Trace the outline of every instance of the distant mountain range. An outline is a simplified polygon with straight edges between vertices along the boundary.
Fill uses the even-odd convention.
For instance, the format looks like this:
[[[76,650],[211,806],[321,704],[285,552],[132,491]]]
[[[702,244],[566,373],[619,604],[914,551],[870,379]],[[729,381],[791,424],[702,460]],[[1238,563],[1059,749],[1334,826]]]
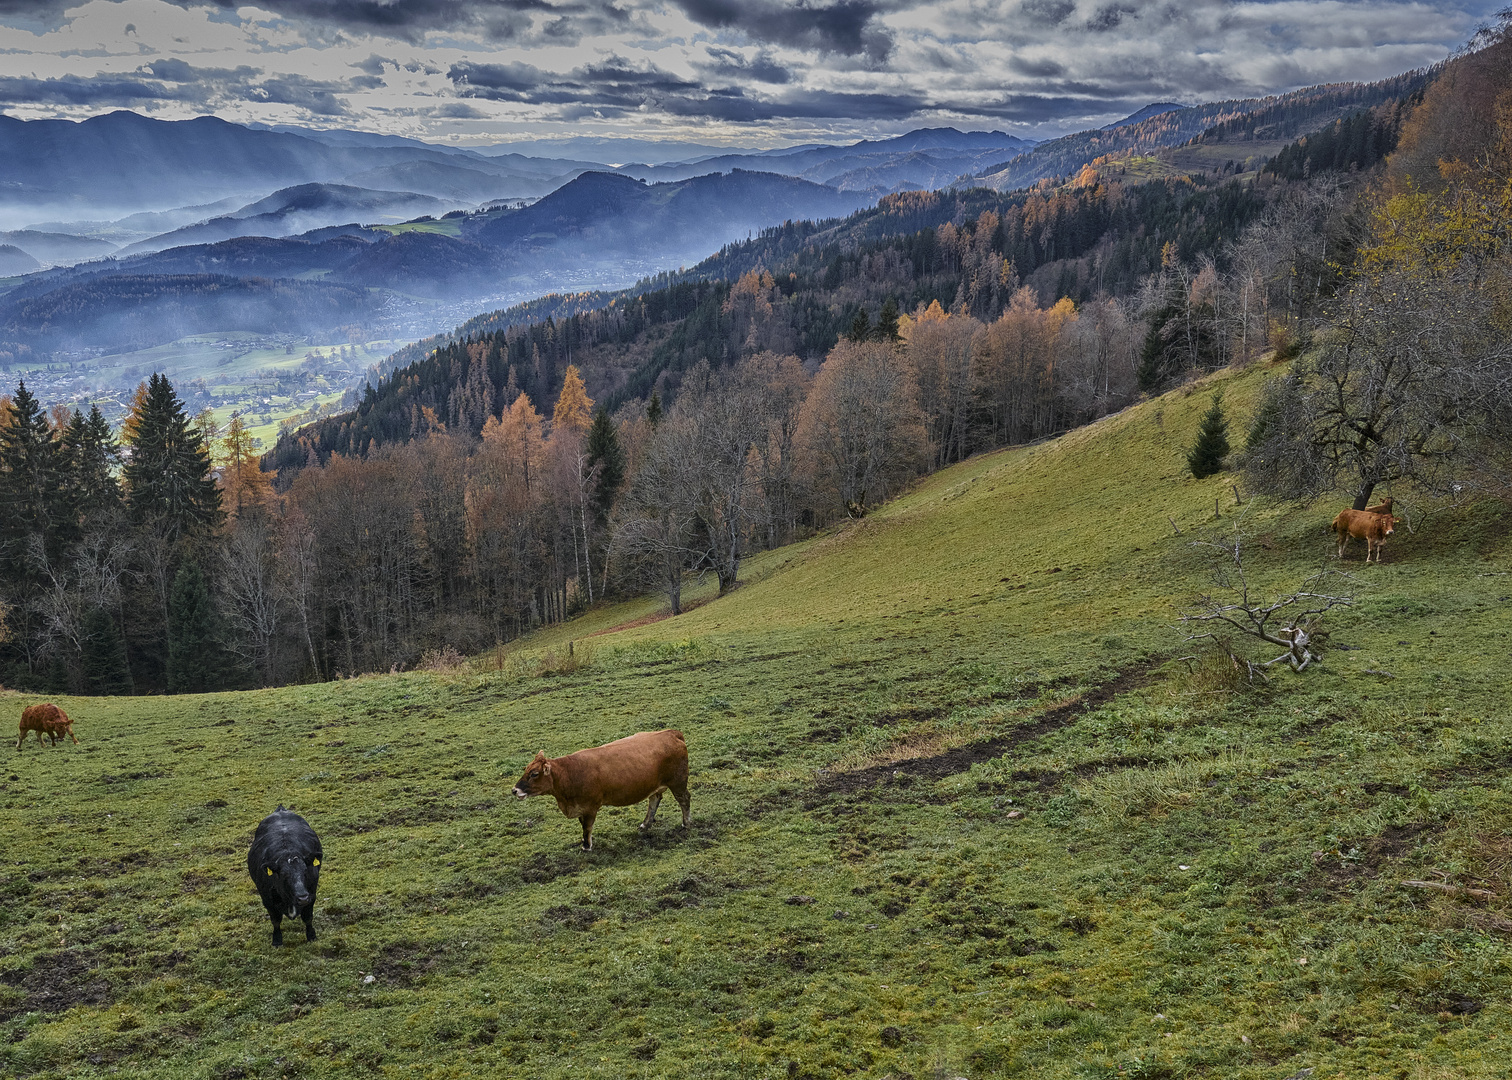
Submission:
[[[420,216],[443,213],[453,208],[453,203],[417,193],[373,190],[343,185],[312,183],[282,189],[230,213],[167,232],[124,248],[119,254],[128,255],[190,245],[213,243],[244,236],[285,237],[350,222],[400,222]]]
[[[232,282],[293,279],[319,284],[299,309],[299,325],[366,326],[404,334],[430,333],[413,313],[426,302],[455,306],[628,286],[642,277],[698,262],[726,245],[785,221],[839,218],[900,190],[982,187],[1008,190],[1071,175],[1101,156],[1173,147],[1197,139],[1241,141],[1295,134],[1414,91],[1429,75],[1419,71],[1378,83],[1328,85],[1281,96],[1187,107],[1170,101],[1151,104],[1114,126],[1037,144],[1003,133],[934,128],[845,146],[811,145],[701,156],[693,146],[687,159],[607,166],[579,157],[531,157],[511,148],[466,149],[368,133],[244,127],[211,117],[165,122],[122,111],[79,122],[0,119],[0,214],[33,227],[0,234],[0,279],[0,309],[0,341],[41,350],[118,348],[115,328],[127,328],[134,347],[161,335],[262,328],[290,292]],[[570,140],[550,145],[572,153],[668,149],[665,145]]]
[[[211,330],[265,330],[273,304],[286,294],[227,283],[302,278],[301,287],[318,281],[321,288],[378,290],[439,299],[509,295],[521,298],[549,291],[576,291],[600,280],[620,287],[665,267],[694,263],[721,247],[788,219],[814,220],[841,217],[870,203],[870,197],[789,177],[740,170],[651,185],[617,173],[587,172],[532,204],[386,228],[347,225],[320,229],[293,237],[246,236],[97,261],[30,275],[0,299],[0,347],[17,343],[42,350],[139,347]],[[359,303],[340,291],[327,303],[313,294],[299,310],[302,327],[329,316],[337,324],[383,324],[385,305],[373,295]],[[250,218],[277,218],[279,208],[318,202],[331,192],[321,184],[290,189]],[[204,301],[202,320],[193,313],[196,299]],[[161,319],[138,316],[136,311],[161,312]]]

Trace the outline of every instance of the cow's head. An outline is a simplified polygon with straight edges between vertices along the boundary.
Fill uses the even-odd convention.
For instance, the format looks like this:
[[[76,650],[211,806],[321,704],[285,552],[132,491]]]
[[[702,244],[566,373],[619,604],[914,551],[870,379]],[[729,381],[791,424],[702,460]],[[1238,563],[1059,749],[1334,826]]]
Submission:
[[[536,795],[552,793],[554,786],[550,762],[542,751],[536,755],[512,790],[516,797],[523,799]]]
[[[318,883],[320,859],[314,856],[304,857],[293,853],[271,856],[262,869],[265,883],[277,899],[279,908],[288,918],[298,917],[300,909],[309,905],[313,900]]]

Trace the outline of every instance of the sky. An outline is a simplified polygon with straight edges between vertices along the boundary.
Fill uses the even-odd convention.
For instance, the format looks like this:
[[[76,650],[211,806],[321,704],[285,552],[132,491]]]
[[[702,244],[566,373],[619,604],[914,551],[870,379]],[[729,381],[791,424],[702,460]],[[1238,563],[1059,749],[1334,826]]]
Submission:
[[[231,121],[355,129],[469,146],[574,136],[623,137],[749,147],[886,136],[921,127],[950,126],[1044,138],[1106,124],[1157,100],[1191,103],[1270,94],[1324,82],[1373,80],[1439,61],[1459,48],[1508,1],[1462,3],[1326,0],[1147,2],[1143,0],[267,0],[243,7],[221,0],[0,0],[0,111],[16,118],[82,118],[122,108],[170,120],[211,113]]]

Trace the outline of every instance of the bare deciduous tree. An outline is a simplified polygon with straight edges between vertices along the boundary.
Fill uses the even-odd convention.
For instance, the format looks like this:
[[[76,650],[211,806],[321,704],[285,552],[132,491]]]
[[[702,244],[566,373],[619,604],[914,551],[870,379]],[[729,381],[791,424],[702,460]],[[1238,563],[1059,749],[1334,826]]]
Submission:
[[[1200,595],[1180,619],[1187,626],[1219,625],[1285,650],[1275,658],[1258,665],[1237,652],[1227,634],[1211,630],[1190,634],[1185,641],[1211,641],[1223,649],[1233,663],[1243,666],[1251,679],[1265,668],[1284,661],[1298,673],[1319,659],[1310,649],[1317,624],[1328,611],[1353,604],[1353,594],[1320,591],[1329,580],[1351,581],[1348,576],[1328,568],[1303,582],[1298,589],[1264,600],[1256,599],[1243,564],[1243,540],[1237,534],[1231,542],[1200,541],[1192,545],[1214,552],[1213,583],[1218,592]]]

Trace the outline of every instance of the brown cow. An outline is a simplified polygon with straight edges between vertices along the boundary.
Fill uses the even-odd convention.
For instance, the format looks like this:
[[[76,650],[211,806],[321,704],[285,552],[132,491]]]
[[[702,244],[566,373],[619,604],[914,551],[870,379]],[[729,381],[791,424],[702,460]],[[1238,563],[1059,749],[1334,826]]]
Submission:
[[[1340,512],[1332,522],[1331,529],[1339,538],[1338,557],[1342,558],[1350,538],[1364,539],[1367,544],[1366,562],[1381,562],[1385,541],[1394,531],[1395,519],[1389,515],[1347,509]]]
[[[675,729],[637,733],[603,746],[581,750],[560,758],[547,759],[543,751],[537,754],[511,792],[520,799],[543,794],[553,795],[563,815],[581,820],[584,850],[592,850],[592,833],[596,815],[602,806],[629,806],[648,798],[648,811],[639,829],[646,830],[652,823],[664,792],[670,790],[680,805],[685,830],[690,822],[690,802],[687,788],[688,758],[683,734]]]
[[[1364,512],[1378,514],[1391,515],[1393,512],[1393,498],[1387,497],[1381,503],[1371,506],[1367,506]]]
[[[54,745],[65,735],[73,740],[76,745],[79,741],[72,731],[72,721],[62,709],[50,702],[26,707],[23,711],[20,722],[17,749],[21,749],[28,731],[35,731],[39,746],[45,733]]]

